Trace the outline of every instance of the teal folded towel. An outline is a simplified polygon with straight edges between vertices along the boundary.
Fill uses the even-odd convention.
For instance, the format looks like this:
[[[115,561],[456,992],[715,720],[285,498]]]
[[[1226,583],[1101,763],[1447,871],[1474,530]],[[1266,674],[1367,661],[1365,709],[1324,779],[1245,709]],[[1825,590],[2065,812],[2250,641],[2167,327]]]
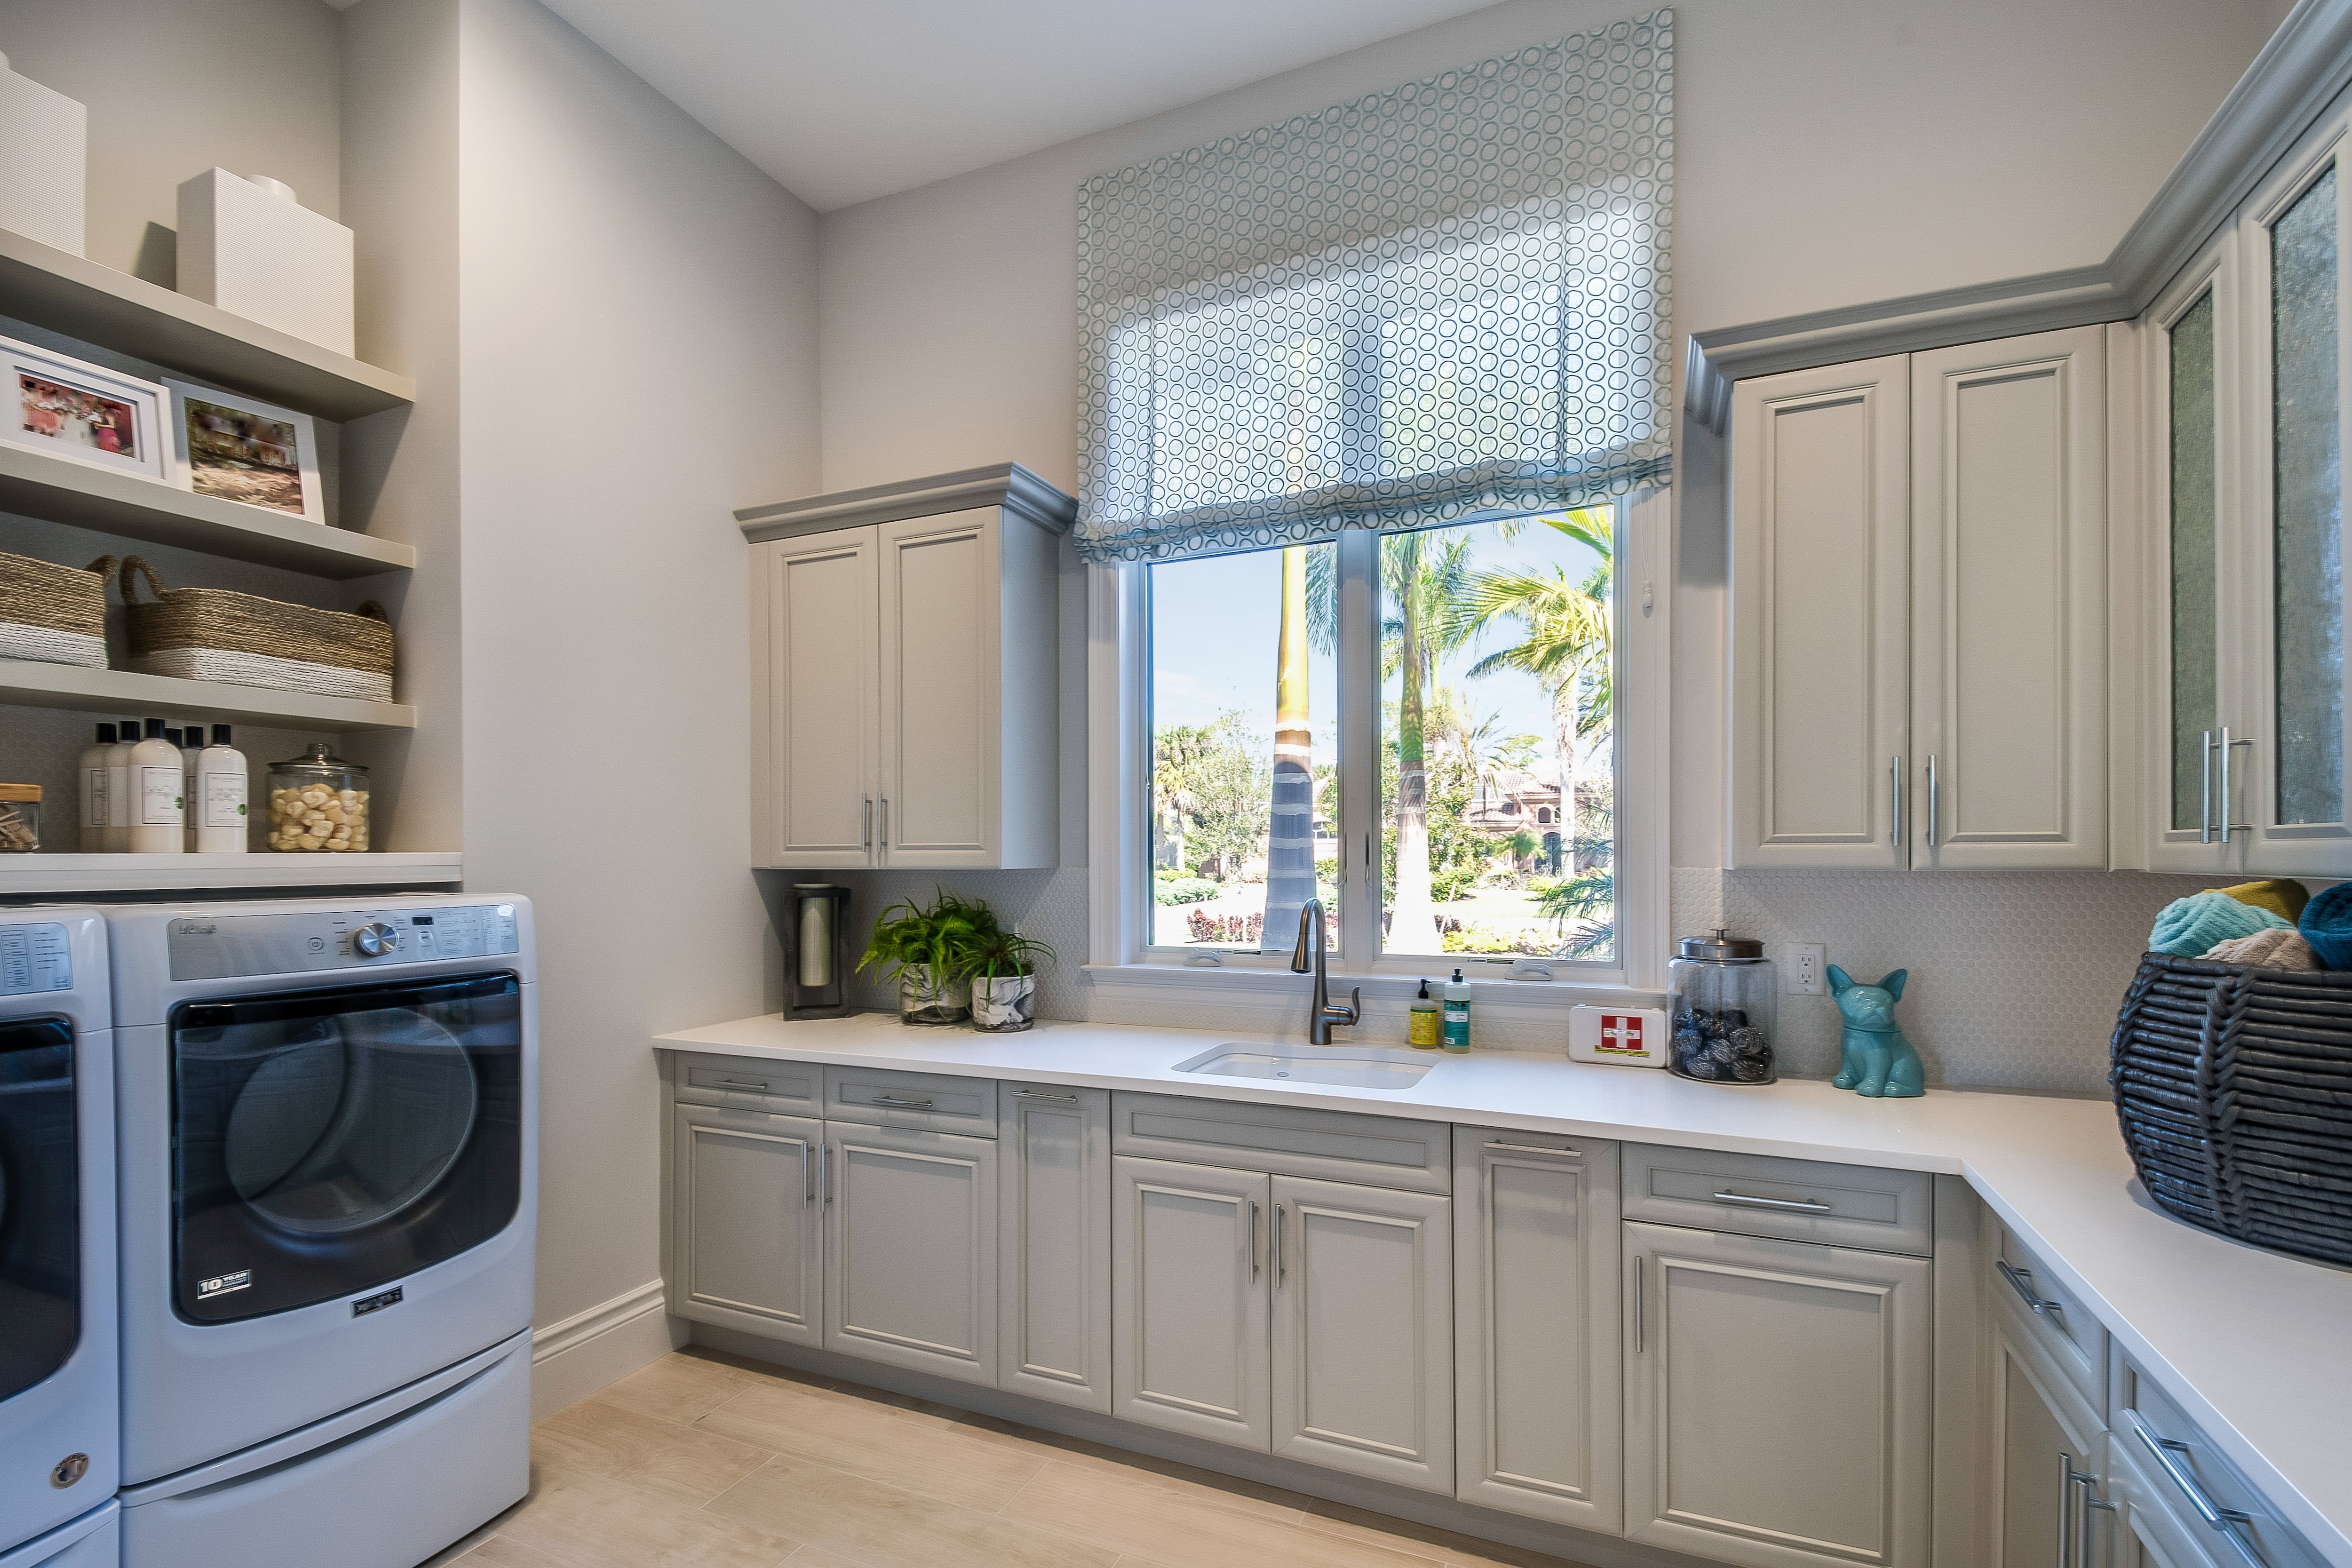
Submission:
[[[2338,882],[2312,898],[2303,912],[2299,927],[2323,969],[2335,971],[2352,970],[2352,882]]]
[[[2262,931],[2286,927],[2288,923],[2267,910],[2246,904],[2221,891],[2204,891],[2175,900],[2158,913],[2149,942],[2149,950],[2186,957],[2200,957],[2220,942],[2252,935]],[[2346,940],[2352,942],[2352,924],[2344,929]]]

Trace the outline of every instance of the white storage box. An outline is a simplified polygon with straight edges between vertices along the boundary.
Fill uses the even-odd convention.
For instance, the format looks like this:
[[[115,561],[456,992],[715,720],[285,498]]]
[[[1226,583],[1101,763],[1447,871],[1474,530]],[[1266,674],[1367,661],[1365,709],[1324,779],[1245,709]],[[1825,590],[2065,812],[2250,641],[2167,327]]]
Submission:
[[[178,189],[178,291],[348,356],[354,353],[353,245],[352,230],[299,205],[292,189],[274,180],[245,179],[217,166],[182,184]]]
[[[1666,1066],[1668,1037],[1667,1016],[1663,1010],[1579,1005],[1570,1010],[1570,1055],[1576,1061],[1659,1068]]]
[[[85,251],[86,112],[84,105],[7,68],[6,58],[0,55],[0,226],[79,257]]]

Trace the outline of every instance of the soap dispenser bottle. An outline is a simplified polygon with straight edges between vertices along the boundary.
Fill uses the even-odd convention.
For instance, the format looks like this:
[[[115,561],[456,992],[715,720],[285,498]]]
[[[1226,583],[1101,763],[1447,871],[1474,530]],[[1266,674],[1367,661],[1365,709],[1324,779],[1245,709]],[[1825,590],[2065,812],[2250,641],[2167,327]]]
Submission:
[[[1470,1012],[1471,988],[1457,966],[1444,989],[1443,1030],[1444,1050],[1456,1054],[1466,1053],[1470,1047]]]
[[[1422,978],[1416,996],[1410,1002],[1408,1044],[1414,1048],[1436,1050],[1442,1044],[1442,1021],[1439,1003],[1431,996],[1428,979]]]
[[[108,751],[107,818],[101,848],[108,852],[127,852],[131,847],[131,835],[136,817],[131,758],[141,740],[140,721],[127,718],[120,722],[118,742]]]
[[[146,734],[131,754],[132,811],[129,851],[142,854],[172,854],[184,852],[184,776],[180,748],[166,738],[164,721],[152,718],[146,721]]]
[[[110,721],[96,724],[94,743],[83,752],[79,761],[80,808],[79,847],[84,853],[100,852],[107,847],[104,839],[108,822],[108,757],[118,742],[117,726]]]
[[[247,803],[248,775],[247,758],[232,747],[233,728],[225,723],[211,726],[211,744],[197,754],[195,784],[189,799],[189,819],[195,824],[194,850],[207,854],[243,854],[249,850]]]

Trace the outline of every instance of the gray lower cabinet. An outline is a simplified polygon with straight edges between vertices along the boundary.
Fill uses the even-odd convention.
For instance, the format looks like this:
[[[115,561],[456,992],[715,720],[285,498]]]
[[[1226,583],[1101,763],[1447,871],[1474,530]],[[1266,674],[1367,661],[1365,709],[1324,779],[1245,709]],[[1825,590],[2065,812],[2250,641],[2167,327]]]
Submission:
[[[1111,1410],[1111,1168],[1108,1091],[1009,1080],[999,1086],[1000,1219],[998,1280],[999,1388],[1104,1414]]]
[[[1456,1495],[1463,1501],[1612,1535],[1622,1528],[1622,1363],[1617,1143],[1610,1141],[1457,1126],[1454,1133]]]
[[[998,1380],[998,1172],[996,1140],[915,1129],[829,1121],[825,1128],[824,1349],[991,1386]]]
[[[1932,1264],[1926,1258],[1640,1223],[1622,1226],[1628,1376],[1625,1403],[1626,1536],[1636,1541],[1757,1568],[1807,1568],[1819,1564],[1927,1568],[1932,1495]]]
[[[1997,1321],[1992,1335],[1991,1458],[1983,1480],[1991,1489],[1992,1568],[2105,1568],[2116,1535],[2105,1476],[2105,1435],[2045,1352],[2032,1346],[2005,1321]]]
[[[668,1308],[674,1314],[812,1346],[820,1342],[823,1249],[817,1170],[824,1127],[820,1121],[680,1102],[673,1107],[672,1258]]]
[[[1272,1438],[1270,1323],[1264,1265],[1273,1179],[1262,1173],[1118,1155],[1113,1162],[1113,1414],[1125,1420],[1268,1452]]]

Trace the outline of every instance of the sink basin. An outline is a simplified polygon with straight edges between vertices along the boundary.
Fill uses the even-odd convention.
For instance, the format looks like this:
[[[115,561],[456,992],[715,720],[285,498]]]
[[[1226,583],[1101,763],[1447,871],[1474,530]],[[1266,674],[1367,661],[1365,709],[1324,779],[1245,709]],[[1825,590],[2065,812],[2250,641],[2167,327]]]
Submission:
[[[1429,1055],[1407,1050],[1228,1042],[1174,1066],[1175,1072],[1256,1079],[1276,1084],[1328,1085],[1394,1091],[1414,1087],[1436,1063]]]

